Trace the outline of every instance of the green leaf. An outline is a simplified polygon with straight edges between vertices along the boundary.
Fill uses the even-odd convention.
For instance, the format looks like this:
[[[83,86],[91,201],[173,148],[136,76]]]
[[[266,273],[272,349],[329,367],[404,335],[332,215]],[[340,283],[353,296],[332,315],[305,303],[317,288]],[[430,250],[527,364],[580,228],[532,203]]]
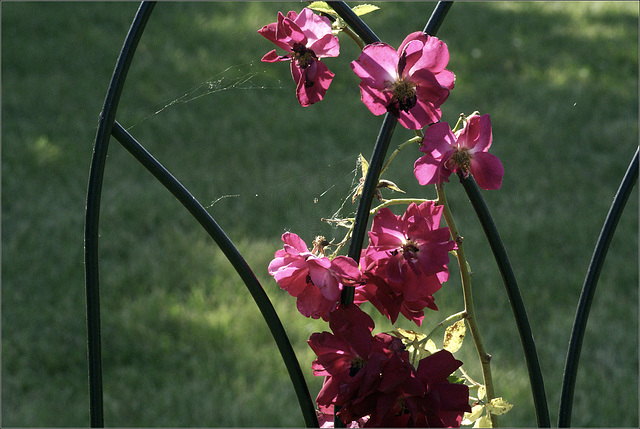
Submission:
[[[371,4],[362,4],[356,6],[352,8],[353,12],[358,16],[361,16],[379,9],[379,7]]]
[[[452,353],[454,353],[460,349],[462,345],[465,336],[466,330],[466,326],[464,320],[460,320],[446,328],[444,338],[443,349],[447,350]]]
[[[338,15],[326,2],[322,1],[315,1],[313,2],[307,6],[308,8],[316,11],[332,15],[337,17]]]
[[[465,380],[465,379],[452,374],[447,377],[447,381],[452,384],[464,384]]]
[[[489,404],[487,404],[487,410],[492,414],[497,415],[501,415],[506,413],[514,406],[502,398],[498,397],[491,400]]]

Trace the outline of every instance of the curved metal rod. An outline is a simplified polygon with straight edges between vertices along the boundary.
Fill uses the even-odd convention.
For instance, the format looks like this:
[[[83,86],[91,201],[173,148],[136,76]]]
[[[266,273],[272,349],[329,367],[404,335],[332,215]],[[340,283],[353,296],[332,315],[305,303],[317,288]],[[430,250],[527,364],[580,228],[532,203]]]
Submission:
[[[395,117],[387,113],[384,118],[373,152],[368,171],[364,182],[363,189],[356,214],[348,255],[355,260],[359,260],[367,228],[370,208],[392,135],[397,121]],[[380,42],[379,38],[345,2],[327,2],[366,44]],[[436,33],[451,6],[452,2],[446,2],[440,1],[436,6],[423,31],[432,36]],[[341,304],[347,305],[353,302],[355,289],[351,287],[344,287],[341,297]]]
[[[369,168],[363,185],[363,189],[356,214],[348,255],[354,260],[359,261],[368,222],[370,208],[377,185],[380,173],[397,120],[391,115],[387,113],[384,118],[377,140],[375,144],[372,157],[369,163]],[[379,38],[353,10],[344,2],[327,2],[356,34],[367,44],[380,42]],[[341,296],[341,302],[345,307],[353,302],[355,293],[355,287],[344,287]]]
[[[492,250],[503,280],[516,322],[523,348],[531,385],[538,424],[539,427],[550,427],[549,413],[542,374],[539,363],[534,341],[525,307],[512,269],[505,249],[496,227],[486,205],[472,176],[465,178],[460,174],[460,180],[476,212]]]
[[[431,36],[435,36],[441,25],[445,17],[452,5],[454,1],[439,1],[431,15],[423,31],[425,33]]]
[[[377,185],[382,167],[395,126],[397,121],[395,117],[387,113],[384,118],[373,152],[368,171],[363,185],[363,189],[356,214],[348,256],[359,262],[359,260],[367,228],[370,208]],[[353,10],[344,2],[327,2],[360,38],[367,44],[380,42],[379,38]],[[444,19],[452,3],[440,1],[436,6],[423,31],[430,35],[434,36],[441,23]],[[355,287],[344,287],[341,296],[341,303],[346,306],[353,302],[355,291]],[[344,427],[343,423],[337,416],[338,406],[334,410],[334,427]]]
[[[570,427],[573,399],[578,367],[583,339],[591,306],[602,267],[619,220],[633,188],[638,178],[639,153],[637,148],[635,154],[627,170],[611,206],[606,218],[591,259],[579,300],[569,345],[564,371],[560,405],[558,427]]]
[[[386,154],[397,120],[393,115],[387,113],[385,117],[375,145],[373,153],[363,187],[362,195],[359,202],[356,214],[354,227],[348,252],[348,256],[352,258],[356,261],[359,261],[364,239],[366,233],[370,209],[372,202],[374,193],[377,187],[379,177]],[[342,304],[346,306],[353,302],[355,293],[355,287],[344,287],[342,292],[341,299]]]
[[[343,1],[328,1],[327,4],[338,13],[338,14],[355,33],[363,40],[365,44],[369,44],[381,41],[379,37],[374,33],[360,17],[356,15],[350,7]]]
[[[92,158],[90,170],[86,204],[84,241],[85,251],[85,279],[87,312],[89,389],[90,399],[90,422],[92,427],[104,427],[103,411],[101,347],[99,289],[98,248],[99,220],[100,202],[104,171],[110,135],[115,119],[118,104],[122,91],[127,73],[137,46],[154,6],[156,2],[143,2],[139,8],[126,38],[115,67],[100,117]]]
[[[137,141],[116,121],[113,128],[113,136],[161,183],[173,194],[200,224],[221,249],[249,290],[260,310],[273,336],[289,374],[301,408],[307,427],[319,427],[315,408],[297,358],[280,320],[267,295],[253,272],[236,247],[213,218],[189,191]]]

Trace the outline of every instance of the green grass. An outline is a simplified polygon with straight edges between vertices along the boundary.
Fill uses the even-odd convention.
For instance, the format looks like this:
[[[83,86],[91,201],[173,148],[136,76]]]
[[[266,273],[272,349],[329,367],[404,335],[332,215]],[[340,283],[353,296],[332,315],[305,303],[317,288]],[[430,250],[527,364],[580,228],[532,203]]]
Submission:
[[[575,308],[591,253],[614,194],[638,142],[638,5],[632,2],[483,3],[455,2],[438,34],[448,44],[457,83],[443,109],[444,121],[475,110],[491,114],[494,136],[492,152],[501,158],[506,171],[502,190],[483,193],[509,252],[529,315],[545,380],[552,423],[556,424],[563,366]],[[248,260],[280,314],[315,398],[322,381],[311,376],[312,353],[305,342],[311,333],[327,328],[322,321],[307,320],[296,311],[294,302],[265,272],[284,230],[297,232],[309,243],[318,232],[340,240],[342,233],[318,221],[339,209],[351,186],[358,152],[369,158],[380,124],[359,101],[358,81],[347,65],[359,54],[356,45],[341,36],[341,57],[325,61],[336,76],[324,101],[303,110],[297,103],[287,65],[258,61],[272,46],[255,31],[275,19],[277,11],[300,10],[300,3],[197,3],[158,3],[142,39],[124,89],[117,119],[208,208]],[[18,3],[2,2],[2,426],[82,426],[89,425],[83,259],[83,216],[90,159],[99,114],[115,62],[138,3]],[[116,141],[111,142],[102,198],[100,255],[105,422],[106,426],[302,426],[303,421],[285,369],[268,330],[250,296],[223,255],[184,209]],[[584,343],[572,422],[577,427],[638,427],[638,197],[635,191],[621,220],[601,276]],[[454,180],[446,189],[472,265],[478,321],[492,359],[497,392],[516,406],[500,420],[504,426],[532,426],[536,424],[524,359],[506,295],[481,229],[460,186]],[[397,46],[408,32],[422,29],[434,6],[429,3],[393,3],[366,17],[367,24],[385,41]],[[435,190],[418,186],[410,168],[420,152],[407,149],[396,158],[387,176],[411,195],[433,197]],[[435,297],[441,311],[427,314],[425,329],[462,307],[458,275],[452,270],[451,280]],[[458,353],[473,375],[480,376],[470,341]],[[411,132],[397,127],[392,147],[413,136]],[[390,328],[378,317],[377,332]],[[347,201],[343,215],[355,210]]]

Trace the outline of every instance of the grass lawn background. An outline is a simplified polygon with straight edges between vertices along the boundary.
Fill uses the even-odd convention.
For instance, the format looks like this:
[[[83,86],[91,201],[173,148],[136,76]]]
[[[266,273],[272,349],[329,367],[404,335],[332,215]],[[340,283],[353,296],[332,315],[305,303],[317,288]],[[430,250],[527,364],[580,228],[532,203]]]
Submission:
[[[483,193],[509,253],[529,315],[544,376],[552,422],[556,424],[564,360],[576,306],[591,254],[612,199],[638,143],[638,4],[633,2],[456,2],[438,33],[452,52],[448,68],[457,74],[456,86],[442,110],[444,121],[454,122],[461,111],[491,114],[494,140],[491,150],[506,167],[502,189]],[[255,31],[276,18],[277,11],[301,10],[301,3],[158,3],[135,56],[120,105],[118,120],[203,203],[243,253],[275,305],[297,353],[314,398],[322,384],[309,370],[313,355],[306,342],[311,333],[326,329],[324,322],[305,319],[295,309],[295,303],[265,272],[284,231],[294,231],[309,243],[317,233],[340,241],[344,232],[319,222],[339,209],[357,177],[355,161],[360,152],[369,159],[381,122],[359,100],[358,80],[348,65],[359,54],[355,43],[341,34],[341,57],[325,61],[336,76],[324,101],[303,110],[297,103],[287,64],[263,64],[258,60],[274,46]],[[83,252],[84,207],[89,165],[99,115],[115,61],[139,3],[2,2],[2,426],[89,426]],[[113,139],[106,168],[102,201],[100,255],[105,422],[106,426],[302,426],[303,422],[292,387],[271,336],[247,290],[213,242],[171,195]],[[572,424],[581,427],[638,427],[638,194],[636,189],[618,226],[600,281],[585,338],[575,396]],[[480,227],[461,187],[453,179],[446,189],[474,272],[473,282],[479,325],[492,360],[497,393],[516,405],[501,421],[503,426],[536,426],[525,362],[504,287]],[[407,34],[423,28],[436,3],[380,3],[381,10],[364,17],[381,39],[397,47]],[[411,169],[420,152],[410,147],[398,156],[385,176],[413,196],[433,198],[434,188],[418,186]],[[440,311],[426,314],[423,331],[462,307],[459,277],[452,262],[452,278],[435,297]],[[471,340],[457,353],[474,378],[481,379]],[[414,134],[397,126],[390,150]],[[347,200],[341,214],[348,215],[356,208]],[[378,316],[376,333],[390,328]],[[417,329],[405,320],[400,327]]]

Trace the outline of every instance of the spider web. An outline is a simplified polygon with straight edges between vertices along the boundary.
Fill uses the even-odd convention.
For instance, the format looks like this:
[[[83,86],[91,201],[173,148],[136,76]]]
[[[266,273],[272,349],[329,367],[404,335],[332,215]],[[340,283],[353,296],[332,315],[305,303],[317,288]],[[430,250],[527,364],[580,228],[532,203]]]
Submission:
[[[161,114],[168,109],[189,103],[204,97],[212,95],[220,92],[234,90],[253,90],[284,89],[286,88],[278,78],[275,82],[267,83],[266,70],[254,70],[255,60],[247,63],[230,66],[215,75],[195,86],[180,93],[177,97],[173,97],[165,101],[162,107],[156,109],[153,113],[149,114],[125,129],[129,130],[154,117]]]
[[[337,242],[343,238],[347,230],[334,223],[322,222],[323,218],[332,219],[350,217],[354,217],[356,205],[352,204],[352,196],[359,183],[361,168],[355,153],[347,157],[315,166],[312,171],[308,171],[302,174],[282,171],[268,183],[258,183],[249,191],[243,189],[224,192],[201,200],[207,210],[216,212],[233,211],[234,204],[245,207],[250,199],[250,207],[268,206],[283,217],[282,230],[292,231],[309,240],[316,235],[326,235],[329,240],[333,239]],[[266,70],[262,69],[253,61],[248,63],[230,66],[206,80],[167,99],[157,108],[128,127],[129,130],[161,115],[170,109],[175,109],[201,99],[226,91],[268,90],[273,89],[291,91],[292,81],[285,84],[278,79],[266,74]],[[187,177],[188,181],[200,180],[199,178]]]

